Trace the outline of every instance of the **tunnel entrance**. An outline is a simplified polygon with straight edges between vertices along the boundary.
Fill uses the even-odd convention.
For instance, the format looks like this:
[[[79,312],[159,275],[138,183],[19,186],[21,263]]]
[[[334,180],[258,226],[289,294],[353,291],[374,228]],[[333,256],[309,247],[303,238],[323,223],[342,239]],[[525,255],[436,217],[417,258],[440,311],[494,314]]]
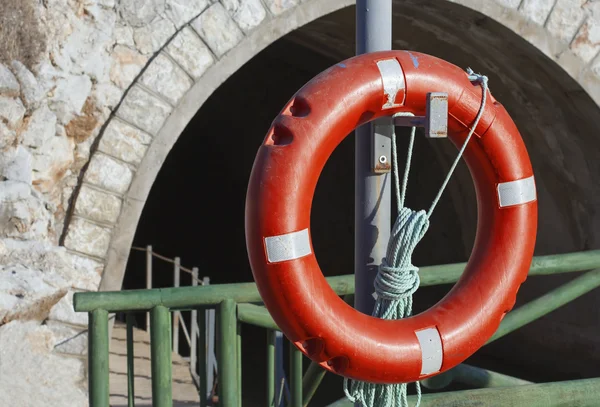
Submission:
[[[262,51],[222,84],[196,114],[172,149],[154,183],[138,225],[132,246],[152,245],[155,251],[169,258],[179,256],[184,267],[196,267],[215,284],[253,281],[245,248],[244,211],[247,183],[255,155],[274,117],[297,90],[318,73],[353,54],[354,7],[328,15],[284,37]],[[558,167],[585,179],[597,164],[577,162],[575,147],[563,148],[567,136],[580,139],[582,147],[600,115],[597,107],[566,74],[520,37],[484,16],[454,4],[407,1],[395,14],[394,49],[406,48],[435,55],[465,68],[469,66],[490,76],[490,87],[495,97],[502,101],[516,122],[531,153],[539,189],[541,222],[536,253],[542,255],[593,247],[593,233],[583,226],[586,216],[576,202],[581,198],[570,180]],[[352,134],[337,147],[322,173],[314,196],[311,224],[315,253],[326,276],[353,273],[354,209],[354,142]],[[569,340],[592,344],[583,332],[565,340],[562,325],[546,318],[477,352],[468,362],[533,381],[561,380],[599,375],[590,364],[569,363],[560,370],[544,368],[566,358]],[[461,164],[434,214],[429,231],[412,257],[417,266],[467,261],[475,233],[476,213],[474,192],[466,166]],[[415,208],[427,208],[438,189],[457,150],[445,140],[428,141],[418,131],[406,205]],[[264,383],[266,339],[265,330],[243,325],[243,406],[260,405],[266,396]],[[145,254],[132,251],[128,262],[122,289],[145,288]],[[316,406],[324,405],[342,397],[342,378],[327,374],[313,401]],[[523,303],[566,280],[560,276],[525,282],[518,302]],[[422,287],[415,296],[415,313],[435,304],[451,287]],[[154,262],[153,287],[173,286],[172,264]],[[590,317],[579,313],[577,321],[568,313],[584,306],[586,295],[556,314],[578,327],[588,327]],[[400,168],[403,164],[409,129],[398,129]],[[453,28],[458,25],[470,32],[468,40],[459,46],[460,38]],[[560,164],[546,160],[547,155],[559,150],[565,153]],[[553,341],[548,342],[534,333],[550,326]],[[182,273],[181,286],[190,285],[190,275]],[[571,201],[563,199],[561,190],[572,191]],[[565,221],[565,213],[574,213],[574,220]],[[565,103],[556,105],[558,96],[566,96]]]

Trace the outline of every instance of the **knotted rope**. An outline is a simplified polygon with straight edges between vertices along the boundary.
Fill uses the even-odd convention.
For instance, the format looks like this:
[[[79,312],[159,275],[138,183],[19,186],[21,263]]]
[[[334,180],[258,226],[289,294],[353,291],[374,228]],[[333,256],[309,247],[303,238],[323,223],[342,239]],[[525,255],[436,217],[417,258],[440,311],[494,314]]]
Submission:
[[[412,255],[416,246],[428,230],[430,217],[462,156],[466,147],[478,124],[485,108],[488,85],[488,77],[476,74],[468,67],[467,71],[469,80],[480,84],[483,92],[480,108],[469,133],[428,211],[416,211],[404,206],[409,173],[412,158],[416,127],[412,128],[409,143],[406,164],[402,183],[400,187],[395,132],[392,133],[392,145],[393,173],[398,215],[391,232],[385,259],[381,263],[374,283],[376,303],[372,315],[376,317],[389,320],[406,318],[412,315],[412,296],[419,286],[420,282],[418,268],[412,264]],[[407,383],[389,384],[376,384],[367,382],[353,381],[349,388],[348,384],[349,380],[344,378],[344,392],[349,400],[364,407],[408,407]],[[417,407],[421,400],[420,383],[416,381]],[[414,115],[411,113],[398,113],[397,115]]]

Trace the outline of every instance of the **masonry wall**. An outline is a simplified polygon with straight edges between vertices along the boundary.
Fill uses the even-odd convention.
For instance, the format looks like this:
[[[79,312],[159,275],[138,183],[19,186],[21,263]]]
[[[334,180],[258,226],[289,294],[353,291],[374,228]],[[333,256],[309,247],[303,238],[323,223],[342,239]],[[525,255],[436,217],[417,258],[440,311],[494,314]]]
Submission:
[[[0,3],[0,204],[0,405],[29,406],[44,403],[49,406],[78,406],[87,405],[86,374],[86,316],[72,311],[72,293],[106,288],[119,289],[130,242],[152,180],[179,134],[169,129],[184,126],[194,112],[192,100],[210,96],[210,91],[263,47],[293,29],[334,10],[351,4],[349,0],[5,0]],[[479,1],[463,0],[459,2],[501,22],[539,48],[571,75],[594,100],[599,101],[600,2],[572,0],[525,0]]]

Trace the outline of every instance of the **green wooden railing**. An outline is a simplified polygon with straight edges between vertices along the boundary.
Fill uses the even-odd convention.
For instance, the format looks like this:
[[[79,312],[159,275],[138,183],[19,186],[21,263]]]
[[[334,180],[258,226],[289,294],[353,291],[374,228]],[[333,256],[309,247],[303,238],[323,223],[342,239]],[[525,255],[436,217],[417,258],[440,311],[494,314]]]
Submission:
[[[241,322],[267,328],[267,369],[265,373],[268,407],[276,407],[274,334],[278,327],[262,304],[255,283],[234,284],[111,292],[75,293],[74,310],[89,313],[89,398],[91,407],[109,407],[109,340],[108,313],[123,312],[127,314],[127,372],[129,407],[134,407],[132,313],[141,311],[150,312],[152,403],[153,407],[172,407],[171,344],[171,312],[182,310],[216,308],[218,324],[219,406],[241,407]],[[424,381],[423,385],[430,389],[441,389],[455,380],[481,389],[463,391],[430,393],[423,396],[422,406],[522,406],[526,407],[573,406],[600,406],[600,378],[539,384],[535,384],[494,372],[463,364],[451,370]],[[507,314],[489,343],[525,325],[600,286],[600,250],[557,255],[534,257],[529,276],[587,271],[561,286]],[[313,362],[303,374],[301,352],[290,344],[289,374],[291,399],[289,405],[293,407],[302,407],[308,404],[325,374],[324,370]],[[420,268],[421,286],[455,283],[460,276],[466,263]],[[354,275],[326,278],[336,294],[347,297],[354,293]],[[200,366],[204,363],[205,335],[200,334],[198,344],[198,355]],[[206,406],[206,381],[200,378],[200,406]],[[204,327],[205,312],[198,312],[199,326]],[[343,399],[330,406],[352,406],[349,402]]]

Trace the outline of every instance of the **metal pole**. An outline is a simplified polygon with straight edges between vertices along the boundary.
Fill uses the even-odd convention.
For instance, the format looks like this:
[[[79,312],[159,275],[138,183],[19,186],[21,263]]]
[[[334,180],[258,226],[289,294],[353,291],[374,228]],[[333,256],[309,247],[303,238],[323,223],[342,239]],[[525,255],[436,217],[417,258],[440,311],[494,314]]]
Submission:
[[[275,365],[275,348],[276,336],[275,331],[271,330],[267,330],[267,386],[266,390],[267,394],[267,407],[276,407],[276,395],[275,388],[276,390]]]
[[[356,292],[355,299],[355,308],[364,313],[371,314],[374,306],[373,289],[373,281],[376,275],[377,267],[385,256],[386,248],[390,233],[391,181],[391,173],[377,174],[373,169],[374,141],[382,142],[388,147],[380,151],[381,143],[377,144],[379,152],[386,156],[386,162],[391,162],[391,144],[387,136],[391,135],[392,128],[391,119],[385,119],[376,126],[372,124],[364,125],[356,129],[355,136],[355,277]],[[356,0],[356,55],[365,53],[391,49],[392,39],[392,0]],[[372,131],[377,126],[377,135]]]
[[[153,253],[152,246],[148,245],[146,249],[146,289],[152,289],[152,267]],[[150,328],[150,313],[146,313],[146,331],[149,332]]]
[[[127,357],[127,373],[128,395],[128,407],[135,407],[134,370],[134,348],[133,327],[134,317],[133,313],[129,312],[126,315],[126,335]]]
[[[196,308],[191,310],[191,333],[190,356],[190,364],[191,370],[193,375],[198,375],[197,362],[197,347],[198,333],[199,331],[197,318],[198,312]],[[199,274],[197,266],[192,269],[192,286],[198,286],[198,276]],[[199,376],[198,380],[201,380]],[[203,309],[201,312],[204,313]]]
[[[108,323],[108,311],[101,309],[97,309],[89,313],[89,334],[88,338],[89,360],[89,373],[88,377],[89,383],[89,401],[91,406],[96,407],[109,407],[109,346]]]
[[[150,311],[151,317],[151,337],[150,341],[151,353],[152,404],[153,407],[172,407],[172,364],[170,340],[171,336],[169,325],[169,319],[170,313],[169,309],[160,305],[154,308]]]
[[[219,328],[219,347],[218,351],[219,365],[219,405],[226,407],[237,407],[239,403],[238,399],[237,380],[237,359],[236,355],[237,341],[237,327],[236,304],[233,300],[227,299],[219,304],[218,312]]]
[[[178,354],[179,342],[179,325],[180,313],[176,310],[172,315],[172,324],[173,338],[172,337],[173,345],[173,352]],[[175,256],[174,263],[174,287],[176,288],[180,287],[180,258]]]

